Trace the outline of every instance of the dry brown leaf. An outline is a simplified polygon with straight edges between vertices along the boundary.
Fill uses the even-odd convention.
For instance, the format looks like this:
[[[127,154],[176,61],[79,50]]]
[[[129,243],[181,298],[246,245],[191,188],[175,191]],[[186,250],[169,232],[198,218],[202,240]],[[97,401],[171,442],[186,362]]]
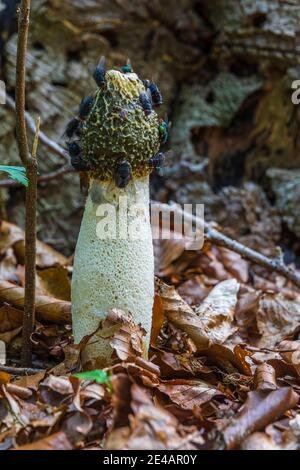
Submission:
[[[140,325],[136,325],[130,315],[123,311],[118,309],[111,309],[108,313],[107,317],[102,324],[103,329],[109,328],[117,326],[117,330],[113,334],[110,344],[115,351],[119,359],[126,361],[132,358],[143,356],[145,354],[145,350],[143,338],[146,332]]]
[[[249,275],[249,269],[248,262],[241,257],[241,255],[223,247],[218,247],[219,254],[219,258],[228,272],[241,283],[247,283]]]
[[[219,283],[213,288],[209,294],[199,306],[195,308],[195,312],[201,319],[209,337],[212,343],[222,343],[236,330],[232,325],[234,318],[235,307],[237,302],[237,295],[239,288],[239,284],[235,279],[231,279]]]
[[[48,403],[54,405],[58,405],[64,402],[66,402],[66,398],[74,395],[74,390],[72,384],[69,379],[70,378],[64,377],[59,377],[50,375],[44,380],[39,385],[39,392],[40,400],[44,403]]]
[[[3,333],[8,332],[21,326],[22,324],[23,318],[22,311],[15,308],[10,305],[3,305],[0,309],[0,333]]]
[[[14,383],[13,384],[7,383],[6,386],[7,391],[10,393],[15,395],[16,396],[25,400],[31,397],[32,395],[32,391],[27,388],[20,386],[19,386]]]
[[[9,331],[8,331],[4,333],[0,333],[0,341],[2,341],[7,344],[8,344],[17,336],[18,336],[22,329],[22,326]]]
[[[71,285],[68,270],[63,266],[56,266],[45,269],[37,271],[37,286],[41,294],[56,298],[61,300],[70,301],[71,297]]]
[[[17,448],[15,450],[27,451],[38,450],[48,450],[46,451],[55,450],[72,450],[72,446],[67,436],[64,432],[58,432],[56,433],[44,438],[29,444],[24,445]]]
[[[68,265],[68,259],[60,253],[55,250],[51,247],[42,242],[38,241],[37,242],[36,263],[37,267],[41,268],[45,268],[52,267],[57,265],[66,266]],[[14,250],[18,259],[21,264],[25,264],[25,251],[24,240],[17,242],[14,246]]]
[[[288,300],[281,294],[276,294],[266,293],[261,296],[259,303],[259,308],[257,312],[257,326],[262,337],[259,343],[259,347],[273,347],[281,341],[285,339],[294,332],[300,323],[300,299]]]
[[[266,391],[275,390],[277,389],[276,378],[276,374],[275,370],[271,365],[267,363],[263,363],[263,364],[258,365],[255,371],[254,380],[254,387],[258,390]]]
[[[53,368],[52,368],[50,372],[55,375],[65,375],[69,373],[74,372],[77,368],[79,366],[80,362],[81,345],[68,344],[63,348],[64,356],[64,360],[59,364]]]
[[[189,335],[198,348],[205,348],[214,343],[222,343],[236,330],[231,326],[234,315],[234,310],[237,300],[237,293],[239,286],[236,280],[232,279],[223,282],[214,287],[202,304],[194,310],[179,296],[174,287],[165,284],[161,282],[157,282],[157,291],[162,301],[165,315],[170,321]]]
[[[17,280],[16,271],[17,261],[12,249],[10,248],[6,251],[5,255],[2,256],[0,260],[0,279],[3,279],[9,281],[15,281]]]
[[[300,377],[300,341],[282,341],[278,346],[279,350],[283,350],[280,353],[281,356],[287,364],[292,364]]]
[[[36,295],[36,311],[38,319],[52,322],[60,324],[71,323],[71,303],[69,302],[42,295]],[[2,302],[6,302],[16,307],[22,308],[24,305],[24,289],[7,281],[0,280],[0,299]]]
[[[23,387],[37,391],[40,382],[44,379],[46,374],[46,369],[45,371],[39,372],[35,374],[31,375],[27,375],[19,377],[18,379],[14,381],[14,384]]]
[[[261,451],[272,450],[280,450],[280,447],[274,442],[273,438],[265,433],[261,432],[255,432],[246,438],[242,443],[240,447],[243,450],[257,450]]]
[[[211,284],[205,283],[205,276],[201,275],[197,275],[190,279],[180,285],[177,290],[180,296],[190,305],[198,305],[209,293],[215,283]]]
[[[128,374],[120,373],[113,376],[112,379],[113,394],[112,398],[113,414],[113,424],[114,428],[122,427],[128,424],[128,417],[130,412],[131,394],[131,390],[132,382],[127,375]]]
[[[4,253],[12,246],[20,264],[24,264],[24,253],[25,255],[24,246],[25,234],[23,230],[17,226],[11,223],[5,221],[1,221],[0,232],[0,253]],[[51,267],[57,265],[67,266],[68,262],[68,259],[60,253],[44,243],[37,240],[37,266],[41,268]]]
[[[73,414],[68,415],[67,419],[63,422],[62,429],[66,434],[70,438],[71,438],[73,442],[82,437],[88,435],[92,428],[93,424],[91,417],[85,412],[76,410]]]
[[[106,448],[110,450],[124,449],[145,450],[158,450],[180,448],[180,444],[182,440],[177,431],[178,423],[176,418],[158,405],[155,406],[148,394],[141,388],[134,384],[131,388],[131,407],[133,414],[129,415],[130,423],[128,427],[124,428],[119,428],[110,434],[106,443]]]
[[[235,318],[238,324],[240,330],[246,333],[251,329],[253,331],[257,329],[256,320],[256,313],[258,308],[260,293],[251,288],[245,286],[241,286],[238,296],[238,301],[236,307],[235,314]]]
[[[191,253],[188,253],[188,261],[183,260],[181,266],[177,268],[173,265],[174,261],[178,260],[185,251],[186,247],[186,239],[170,240],[166,239],[164,240],[160,240],[154,241],[155,265],[155,271],[157,275],[163,277],[176,274],[176,273],[181,272],[186,268],[190,261],[191,257]],[[192,255],[195,257],[195,254]]]
[[[173,286],[168,286],[161,281],[157,281],[156,286],[157,292],[161,299],[163,306],[165,316],[173,323],[188,334],[199,348],[208,346],[210,342],[209,338],[204,328],[201,320],[192,309],[178,294]]]
[[[298,403],[299,397],[290,387],[285,387],[268,393],[261,391],[250,392],[244,405],[236,417],[223,431],[223,435],[228,449],[234,449],[249,435],[258,430],[263,428],[277,419],[290,409],[295,407]]]
[[[2,220],[0,223],[0,254],[2,254],[6,253],[8,249],[12,247],[15,243],[21,240],[24,240],[24,232],[22,229],[15,225]]]
[[[290,420],[288,424],[289,428],[284,432],[282,436],[281,449],[288,450],[300,450],[300,415],[298,414],[297,414],[294,419]]]
[[[252,356],[252,353],[248,351],[239,344],[234,346],[233,350],[223,345],[215,344],[209,348],[201,352],[209,358],[209,362],[216,365],[230,374],[237,371],[248,376],[252,376],[251,368],[249,363],[246,359]]]
[[[151,345],[155,347],[156,340],[160,332],[160,331],[165,319],[164,312],[163,304],[162,301],[158,295],[155,295],[153,309],[152,319],[151,340]]]
[[[214,396],[223,394],[221,392],[211,385],[203,381],[197,380],[173,379],[175,380],[165,381],[158,386],[158,390],[168,396],[171,401],[186,410],[193,410],[193,408],[198,407],[207,402],[211,400]]]
[[[11,379],[11,375],[3,371],[0,371],[0,385],[3,385],[9,383]]]

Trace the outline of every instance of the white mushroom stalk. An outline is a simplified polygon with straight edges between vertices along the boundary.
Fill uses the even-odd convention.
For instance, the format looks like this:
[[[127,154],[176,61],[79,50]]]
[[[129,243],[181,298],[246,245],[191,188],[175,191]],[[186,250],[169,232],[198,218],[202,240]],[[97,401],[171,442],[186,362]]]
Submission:
[[[72,283],[72,315],[74,338],[76,344],[96,331],[85,346],[82,355],[85,368],[110,366],[114,360],[110,343],[113,328],[104,328],[102,321],[106,319],[109,310],[113,308],[121,309],[131,315],[134,322],[141,325],[146,332],[144,348],[146,354],[149,347],[154,296],[154,263],[149,208],[149,175],[153,169],[157,169],[162,159],[162,154],[157,154],[161,143],[166,140],[167,125],[160,122],[152,106],[162,104],[161,95],[157,87],[148,81],[143,82],[125,66],[122,72],[112,70],[106,72],[102,63],[95,70],[94,77],[98,87],[94,95],[82,101],[78,118],[74,118],[67,126],[68,146],[74,168],[80,171],[86,171],[90,179],[90,187],[75,253]]]
[[[145,339],[145,353],[149,347],[154,293],[154,268],[153,251],[149,213],[149,176],[134,181],[125,190],[116,188],[112,193],[109,183],[103,183],[96,180],[92,182],[89,196],[86,205],[76,249],[72,285],[72,308],[73,330],[75,343],[79,343],[81,339],[94,332],[99,327],[100,321],[105,319],[109,308],[119,308],[131,314],[135,322],[143,327],[147,333]],[[112,363],[112,349],[105,337],[112,332],[101,329],[92,338],[85,348],[83,354],[83,361],[87,366],[90,361],[99,368]]]

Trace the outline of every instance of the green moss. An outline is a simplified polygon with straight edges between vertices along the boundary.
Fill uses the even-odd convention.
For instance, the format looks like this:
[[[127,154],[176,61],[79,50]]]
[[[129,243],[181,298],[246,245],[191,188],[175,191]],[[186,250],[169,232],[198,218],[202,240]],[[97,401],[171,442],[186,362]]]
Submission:
[[[91,176],[104,181],[113,178],[115,168],[122,160],[126,160],[131,164],[133,177],[144,176],[151,171],[148,164],[149,159],[159,151],[159,124],[157,114],[153,111],[146,116],[139,100],[139,95],[146,91],[142,82],[134,73],[126,74],[111,69],[106,75],[107,85],[104,89],[99,88],[96,92],[93,108],[84,124],[81,140],[84,152],[84,159],[89,162],[92,169]]]

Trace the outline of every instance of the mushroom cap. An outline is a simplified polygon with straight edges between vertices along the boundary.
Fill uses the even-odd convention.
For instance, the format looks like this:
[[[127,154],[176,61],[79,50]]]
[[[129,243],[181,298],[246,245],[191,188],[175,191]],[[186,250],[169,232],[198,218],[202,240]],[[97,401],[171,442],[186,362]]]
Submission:
[[[126,159],[131,166],[133,178],[145,176],[151,172],[148,162],[150,158],[158,152],[160,146],[159,131],[159,118],[154,110],[149,114],[145,113],[139,98],[141,93],[147,93],[144,84],[135,73],[123,73],[114,69],[106,72],[106,86],[97,90],[94,97],[94,104],[83,126],[81,141],[83,152],[83,159],[90,165],[92,178],[104,181],[113,179],[115,169],[118,164]]]

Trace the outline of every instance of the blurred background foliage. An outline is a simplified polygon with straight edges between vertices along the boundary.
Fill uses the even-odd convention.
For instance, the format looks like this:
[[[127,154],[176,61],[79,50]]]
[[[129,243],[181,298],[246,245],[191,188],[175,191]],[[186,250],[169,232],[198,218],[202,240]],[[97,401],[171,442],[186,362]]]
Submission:
[[[108,68],[120,68],[130,57],[134,70],[143,78],[148,78],[159,84],[164,96],[164,105],[159,111],[162,117],[166,112],[172,122],[171,138],[166,146],[176,153],[161,176],[152,176],[152,196],[163,201],[205,203],[206,219],[217,221],[230,234],[254,247],[264,247],[267,254],[280,242],[287,260],[293,262],[298,251],[300,186],[300,134],[299,130],[300,108],[291,103],[291,82],[300,78],[299,34],[300,30],[300,8],[297,0],[34,0],[32,4],[27,75],[27,109],[33,117],[41,116],[41,128],[53,140],[64,146],[63,132],[67,122],[76,113],[79,102],[95,88],[90,72],[90,64],[96,64],[101,55],[106,55]],[[77,175],[72,173],[39,185],[38,237],[66,254],[72,254],[78,233],[84,200]],[[0,0],[0,43],[1,67],[0,78],[5,81],[8,93],[13,97],[15,86],[16,34],[16,0]],[[13,165],[18,163],[14,114],[7,106],[0,106],[0,163]],[[1,212],[11,221],[23,226],[24,212],[24,190],[19,188],[1,189]],[[40,143],[38,155],[40,174],[51,173],[69,161],[53,154]]]

